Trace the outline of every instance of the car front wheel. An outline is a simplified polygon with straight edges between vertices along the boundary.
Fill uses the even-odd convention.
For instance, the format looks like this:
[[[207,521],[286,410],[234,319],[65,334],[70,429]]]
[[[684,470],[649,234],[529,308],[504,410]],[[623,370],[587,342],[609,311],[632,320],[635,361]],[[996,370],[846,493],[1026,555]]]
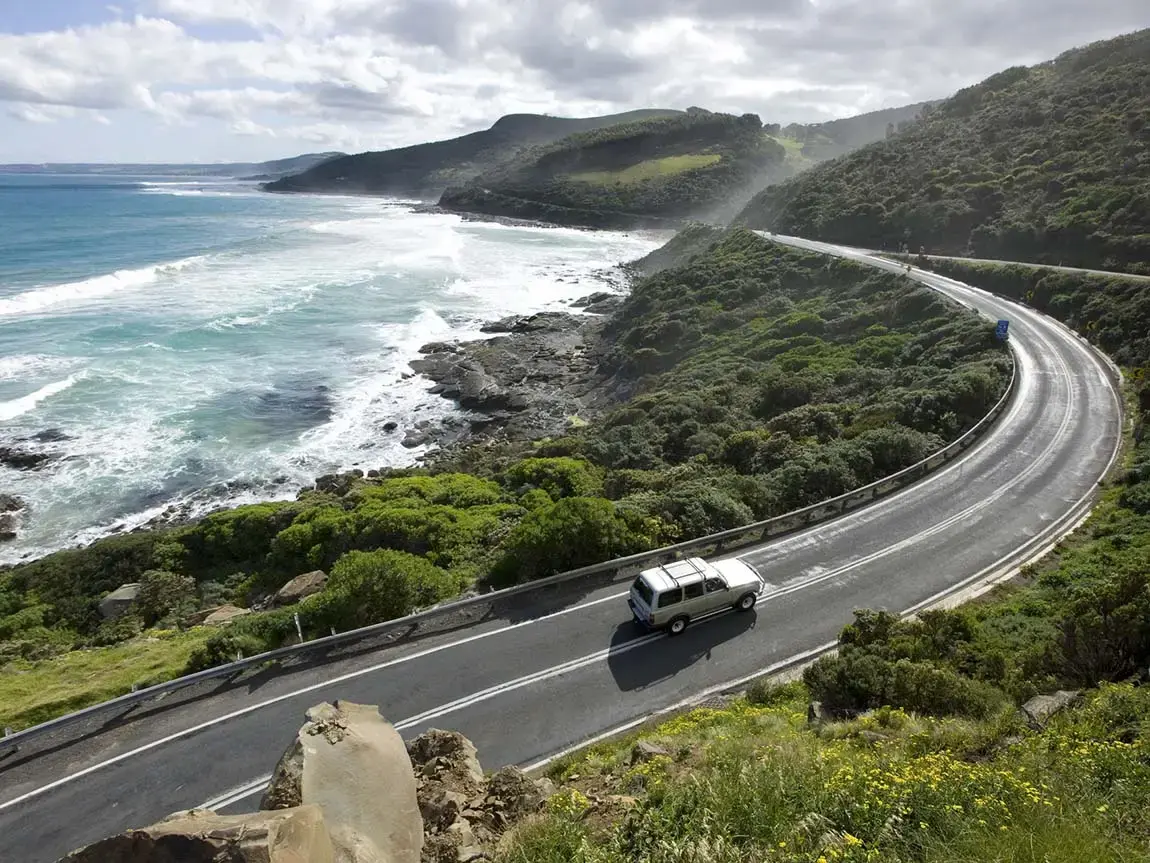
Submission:
[[[673,636],[681,634],[686,628],[688,624],[688,618],[684,616],[673,618],[667,625],[667,631],[669,635]]]
[[[757,598],[756,594],[752,593],[745,593],[738,601],[735,606],[736,610],[745,612],[751,610],[755,605]]]

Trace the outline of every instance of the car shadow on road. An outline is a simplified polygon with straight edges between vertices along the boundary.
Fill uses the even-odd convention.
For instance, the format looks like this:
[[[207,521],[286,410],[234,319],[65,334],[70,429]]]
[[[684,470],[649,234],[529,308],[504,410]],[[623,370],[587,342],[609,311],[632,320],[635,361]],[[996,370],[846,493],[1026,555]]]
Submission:
[[[627,650],[621,650],[626,644],[649,634],[647,630],[633,620],[620,624],[612,635],[607,663],[620,691],[640,690],[668,679],[700,660],[710,660],[712,649],[753,629],[757,621],[756,610],[744,613],[729,612],[707,620],[693,622],[681,635],[673,637],[660,637],[655,641]]]

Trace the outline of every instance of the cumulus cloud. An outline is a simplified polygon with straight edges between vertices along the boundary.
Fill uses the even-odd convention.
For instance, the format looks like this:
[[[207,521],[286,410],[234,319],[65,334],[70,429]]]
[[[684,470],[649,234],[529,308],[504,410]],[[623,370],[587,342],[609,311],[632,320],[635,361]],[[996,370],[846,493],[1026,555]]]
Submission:
[[[346,149],[400,145],[477,129],[514,110],[579,115],[651,106],[753,111],[769,122],[817,121],[945,95],[1010,65],[1037,62],[1077,44],[1150,25],[1144,0],[1022,0],[514,0],[137,0],[135,18],[112,6],[104,24],[40,33],[0,34],[0,98],[11,117],[39,124],[79,114],[113,120],[129,111],[163,125],[216,122],[236,136],[276,138],[275,147],[314,143]]]

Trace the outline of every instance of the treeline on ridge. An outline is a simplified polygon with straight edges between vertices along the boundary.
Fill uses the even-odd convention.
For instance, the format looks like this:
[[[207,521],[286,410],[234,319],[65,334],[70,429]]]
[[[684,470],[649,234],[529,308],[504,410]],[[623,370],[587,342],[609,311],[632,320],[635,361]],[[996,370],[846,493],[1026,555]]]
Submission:
[[[1007,69],[925,111],[923,119],[890,139],[878,142],[761,192],[736,219],[740,225],[873,248],[949,254],[1150,273],[1150,29],[1066,52],[1047,64]]]

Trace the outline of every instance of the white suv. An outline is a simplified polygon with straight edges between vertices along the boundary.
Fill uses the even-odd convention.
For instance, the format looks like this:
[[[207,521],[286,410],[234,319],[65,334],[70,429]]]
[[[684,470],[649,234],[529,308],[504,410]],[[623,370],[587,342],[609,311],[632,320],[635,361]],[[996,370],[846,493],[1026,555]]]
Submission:
[[[664,629],[672,636],[683,632],[691,620],[725,607],[731,607],[744,612],[753,609],[764,582],[754,569],[740,560],[730,559],[710,563],[700,558],[689,558],[642,571],[634,581],[629,592],[628,603],[636,620],[644,626],[653,629]]]

